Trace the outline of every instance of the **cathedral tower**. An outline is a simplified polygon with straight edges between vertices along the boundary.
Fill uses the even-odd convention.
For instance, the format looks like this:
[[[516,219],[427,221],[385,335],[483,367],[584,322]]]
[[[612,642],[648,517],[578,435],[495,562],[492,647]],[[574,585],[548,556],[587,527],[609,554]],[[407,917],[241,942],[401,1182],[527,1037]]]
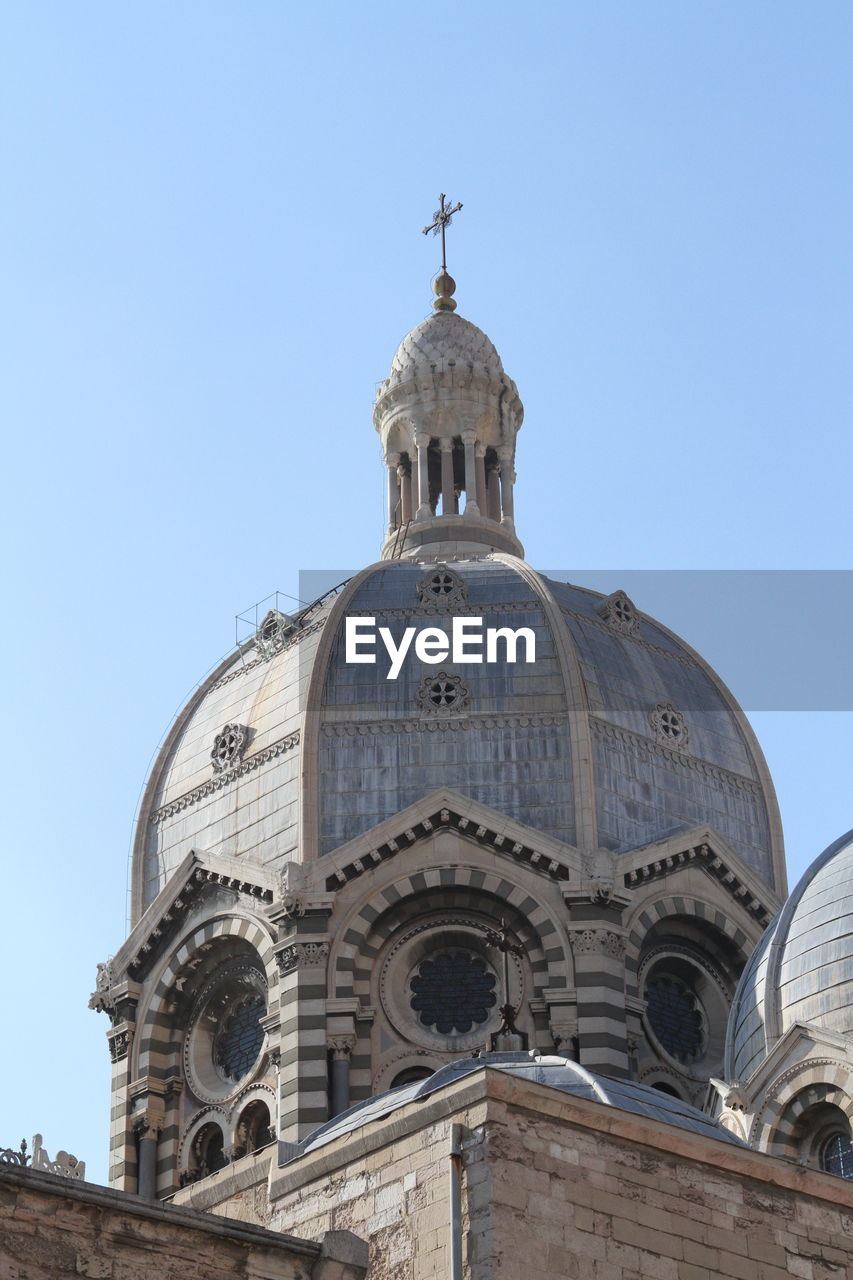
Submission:
[[[633,1079],[701,1104],[711,1075],[721,1075],[726,1019],[739,975],[785,890],[779,819],[768,771],[745,717],[721,681],[695,652],[620,592],[605,596],[541,576],[524,561],[514,516],[515,445],[523,414],[517,390],[486,334],[456,313],[453,281],[441,272],[433,314],[405,337],[377,394],[374,416],[388,475],[388,532],[379,560],[290,618],[276,612],[198,688],[171,728],[147,781],[133,851],[132,932],[115,957],[100,968],[93,1006],[109,1013],[113,1077],[111,1181],[159,1197],[277,1139],[292,1143],[351,1104],[435,1070],[492,1042],[507,1004],[520,1037],[605,1075]],[[493,655],[435,640],[455,629],[497,634]],[[352,649],[353,632],[373,639],[374,660]],[[391,679],[391,651],[403,655]]]

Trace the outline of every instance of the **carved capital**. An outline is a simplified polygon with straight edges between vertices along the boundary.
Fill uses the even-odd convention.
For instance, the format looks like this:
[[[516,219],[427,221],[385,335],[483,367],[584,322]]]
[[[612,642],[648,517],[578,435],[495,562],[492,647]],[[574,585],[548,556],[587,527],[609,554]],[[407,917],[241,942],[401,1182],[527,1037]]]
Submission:
[[[576,955],[599,953],[614,958],[620,959],[624,957],[626,945],[626,941],[623,935],[607,929],[600,928],[594,929],[575,930],[570,935],[572,951]]]
[[[116,1028],[108,1033],[108,1043],[111,1061],[114,1064],[126,1058],[129,1051],[132,1039],[132,1029],[125,1025]]]
[[[289,944],[274,954],[279,971],[283,975],[301,967],[320,966],[326,963],[329,955],[329,942],[306,942]]]
[[[327,1041],[327,1047],[332,1052],[334,1060],[349,1060],[355,1046],[355,1037],[351,1035],[336,1035],[330,1037]]]

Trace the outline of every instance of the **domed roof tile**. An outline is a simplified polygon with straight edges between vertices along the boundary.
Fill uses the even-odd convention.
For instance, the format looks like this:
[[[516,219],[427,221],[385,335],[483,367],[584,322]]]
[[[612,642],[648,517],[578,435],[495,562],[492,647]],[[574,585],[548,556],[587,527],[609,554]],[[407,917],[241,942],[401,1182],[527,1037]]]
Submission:
[[[829,846],[805,873],[775,921],[769,927],[740,980],[729,1020],[726,1072],[730,1080],[746,1081],[753,1075],[780,1036],[796,1023],[817,1023],[826,1030],[844,1035],[853,1032],[853,830]]]
[[[501,359],[494,345],[485,333],[475,325],[462,317],[450,312],[438,312],[431,315],[411,331],[400,344],[392,360],[391,377],[405,378],[414,374],[446,369],[451,364],[466,366],[472,364],[484,367],[497,374],[504,373]]]

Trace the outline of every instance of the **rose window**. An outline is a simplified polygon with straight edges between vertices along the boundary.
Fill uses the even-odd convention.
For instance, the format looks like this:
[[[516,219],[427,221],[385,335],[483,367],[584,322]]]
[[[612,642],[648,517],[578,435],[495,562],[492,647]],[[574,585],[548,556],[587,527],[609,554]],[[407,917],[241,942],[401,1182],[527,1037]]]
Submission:
[[[422,710],[431,714],[460,710],[468,705],[469,693],[460,676],[440,670],[435,675],[425,677],[417,693],[417,703]]]
[[[459,694],[458,685],[447,679],[440,679],[431,683],[429,687],[429,699],[436,707],[443,708],[455,705],[458,700]]]
[[[448,595],[453,592],[455,584],[453,576],[448,572],[444,571],[433,575],[430,580],[429,585],[429,589],[435,596],[443,596]]]
[[[624,592],[619,591],[610,595],[598,606],[596,611],[603,620],[616,630],[628,634],[635,633],[639,626],[639,616],[635,607],[632,602]]]
[[[687,746],[688,734],[687,726],[683,714],[670,703],[664,704],[660,703],[654,708],[650,715],[651,725],[659,741],[680,748]]]
[[[251,995],[242,1001],[227,1014],[221,1029],[214,1038],[213,1047],[214,1062],[232,1081],[240,1081],[255,1063],[264,1040],[264,1031],[260,1021],[266,1009],[265,1001],[258,995]]]
[[[242,758],[246,743],[246,731],[242,725],[226,725],[222,731],[216,735],[211,753],[211,758],[215,772],[223,772]]]
[[[413,994],[410,1003],[423,1025],[434,1029],[441,1034],[466,1033],[487,1020],[490,1010],[496,1005],[495,978],[487,969],[483,961],[470,953],[459,951],[441,953],[423,961],[410,983]]]
[[[647,1003],[646,1010],[648,1021],[658,1041],[668,1054],[682,1062],[696,1058],[704,1047],[703,1018],[692,991],[676,979],[664,975],[654,978],[646,987],[645,994]]]
[[[440,563],[418,583],[418,595],[421,603],[429,607],[435,607],[465,602],[467,594],[466,586],[463,580],[455,571]]]

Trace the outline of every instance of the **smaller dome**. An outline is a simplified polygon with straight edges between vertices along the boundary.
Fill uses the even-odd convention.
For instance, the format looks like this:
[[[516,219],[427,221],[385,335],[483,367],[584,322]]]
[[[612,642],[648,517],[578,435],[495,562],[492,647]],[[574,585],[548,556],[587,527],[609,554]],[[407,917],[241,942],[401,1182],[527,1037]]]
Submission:
[[[359,1103],[317,1128],[300,1143],[294,1159],[388,1115],[412,1101],[424,1098],[450,1083],[488,1067],[583,1098],[739,1146],[745,1145],[716,1121],[690,1104],[646,1085],[625,1080],[606,1078],[591,1073],[575,1062],[558,1055],[550,1055],[535,1050],[528,1052],[493,1052],[451,1062],[424,1079],[385,1092]]]
[[[409,333],[399,345],[391,364],[391,378],[404,380],[421,373],[429,374],[434,370],[443,372],[453,365],[464,368],[472,364],[497,375],[504,373],[502,362],[496,348],[486,334],[472,323],[451,312],[438,312],[431,315]]]
[[[779,1039],[794,1023],[813,1023],[832,1033],[853,1034],[853,830],[831,845],[806,871],[775,920],[770,924],[741,977],[729,1017],[726,1063],[727,1079],[746,1083]]]

